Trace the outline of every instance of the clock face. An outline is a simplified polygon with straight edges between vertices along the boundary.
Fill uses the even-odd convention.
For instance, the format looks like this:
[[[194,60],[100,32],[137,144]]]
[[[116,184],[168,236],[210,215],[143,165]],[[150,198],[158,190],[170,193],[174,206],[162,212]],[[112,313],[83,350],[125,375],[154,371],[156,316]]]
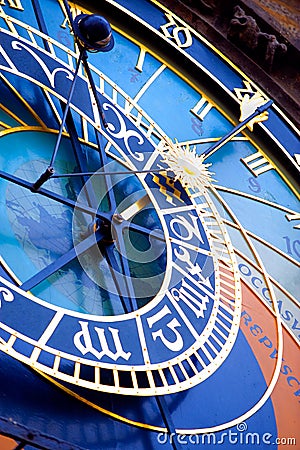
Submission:
[[[299,339],[298,305],[300,252],[299,227],[299,133],[275,103],[249,121],[249,116],[269,100],[265,93],[191,28],[157,2],[103,2],[100,8],[70,3],[72,15],[98,13],[108,18],[113,28],[114,48],[108,52],[88,53],[89,68],[97,93],[98,105],[86,70],[77,64],[80,54],[71,30],[65,2],[46,0],[39,12],[26,0],[1,7],[0,79],[2,96],[0,108],[1,269],[0,290],[0,347],[4,355],[33,369],[35,376],[61,388],[62,395],[75,399],[78,409],[86,405],[111,426],[111,417],[133,426],[136,443],[144,430],[156,431],[154,446],[163,443],[172,422],[178,435],[212,433],[215,439],[221,439],[223,430],[245,431],[247,427],[263,436],[296,436],[296,426],[289,420],[296,415],[299,380],[296,374],[296,352]],[[55,170],[41,186],[35,185],[50,165]],[[283,417],[281,402],[284,395],[291,415]],[[241,128],[232,133],[240,119]],[[100,103],[106,123],[101,118]]]

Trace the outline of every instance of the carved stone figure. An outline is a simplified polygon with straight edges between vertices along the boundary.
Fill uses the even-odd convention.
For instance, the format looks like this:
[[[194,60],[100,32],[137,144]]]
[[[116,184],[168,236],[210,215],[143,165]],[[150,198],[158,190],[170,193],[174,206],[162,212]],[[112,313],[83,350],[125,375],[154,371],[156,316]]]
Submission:
[[[262,32],[253,17],[245,14],[245,11],[239,6],[235,6],[233,11],[234,13],[229,26],[227,37],[235,43],[253,58],[259,62],[262,58],[262,64],[268,71],[272,70],[275,54],[279,55],[284,53],[288,50],[285,44],[279,43],[275,35],[271,35],[267,33]]]

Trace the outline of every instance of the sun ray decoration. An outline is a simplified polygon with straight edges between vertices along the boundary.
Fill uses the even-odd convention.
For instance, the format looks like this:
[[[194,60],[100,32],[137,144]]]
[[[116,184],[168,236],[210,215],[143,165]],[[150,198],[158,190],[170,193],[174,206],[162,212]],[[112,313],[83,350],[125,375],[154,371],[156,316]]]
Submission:
[[[190,148],[189,144],[183,145],[179,144],[177,140],[173,143],[172,140],[168,140],[168,142],[161,151],[163,158],[163,162],[167,164],[169,168],[175,173],[175,181],[179,180],[184,188],[197,189],[203,193],[213,180],[214,181],[212,177],[213,173],[207,169],[212,165],[209,163],[204,164],[204,155],[198,155],[196,152],[196,145]]]

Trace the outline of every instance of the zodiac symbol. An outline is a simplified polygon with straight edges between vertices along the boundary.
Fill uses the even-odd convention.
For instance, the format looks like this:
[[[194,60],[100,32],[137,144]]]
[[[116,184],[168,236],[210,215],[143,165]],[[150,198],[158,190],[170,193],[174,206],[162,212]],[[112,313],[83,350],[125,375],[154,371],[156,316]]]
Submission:
[[[174,250],[175,256],[183,262],[187,264],[188,268],[188,272],[193,276],[198,276],[198,281],[205,286],[210,289],[213,290],[213,288],[209,279],[209,277],[204,277],[202,274],[202,269],[197,262],[195,265],[191,260],[191,256],[187,249],[181,246],[179,246],[179,251],[176,247]]]

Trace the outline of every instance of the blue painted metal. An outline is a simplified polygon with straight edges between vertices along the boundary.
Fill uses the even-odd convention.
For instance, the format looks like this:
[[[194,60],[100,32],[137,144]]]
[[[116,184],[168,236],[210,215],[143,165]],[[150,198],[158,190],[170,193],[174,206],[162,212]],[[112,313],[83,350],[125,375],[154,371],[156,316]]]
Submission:
[[[21,285],[21,288],[25,291],[29,291],[40,283],[48,278],[56,272],[88,250],[99,242],[105,237],[104,233],[99,232],[96,234],[92,234],[88,237],[79,243],[70,250],[55,261],[47,266]]]
[[[224,91],[222,94],[225,104],[229,92],[236,88],[244,88],[243,75],[239,73],[224,60],[219,55],[216,50],[192,32],[192,43],[189,47],[182,49],[176,49],[178,60],[183,61],[182,55],[186,53],[194,64],[195,73],[199,76],[199,82],[202,77],[206,77],[206,73],[212,73],[215,78],[224,86]],[[295,155],[300,153],[300,147],[299,138],[291,126],[287,121],[282,120],[281,114],[277,112],[273,107],[269,112],[269,120],[264,125],[276,138],[281,145],[277,152],[281,154],[281,158],[290,168],[291,164],[299,171],[299,165],[295,159]],[[164,13],[164,9],[158,7],[150,1],[144,0],[138,3],[133,0],[120,0],[116,6],[117,9],[121,7],[130,11],[135,17],[136,24],[140,27],[142,23],[147,23],[160,37],[165,38],[164,34],[161,29],[161,25],[168,23],[169,20]],[[160,44],[168,51],[168,47],[174,51],[173,39],[169,39],[168,41]],[[170,25],[170,34],[178,25],[177,23]],[[217,83],[212,89],[216,88],[219,93],[219,87]],[[208,76],[209,81],[213,86],[213,81]],[[145,31],[146,35],[149,32]],[[228,98],[229,102],[232,100]]]
[[[248,117],[241,122],[228,133],[219,140],[213,145],[211,146],[202,153],[203,154],[207,157],[213,153],[217,150],[223,145],[229,141],[232,137],[237,135],[241,129],[243,129],[252,119],[266,111],[270,108],[273,103],[272,99],[263,105],[259,107]]]
[[[47,450],[84,450],[83,447],[78,446],[60,439],[57,439],[57,437],[44,433],[38,431],[31,428],[28,428],[14,421],[14,422],[5,417],[0,417],[0,431],[2,435],[12,438],[16,439],[21,442],[16,446],[14,450],[19,450],[23,449],[28,450],[34,449]]]
[[[46,448],[57,448],[63,440],[71,442],[72,448],[82,448],[90,450],[99,450],[99,448],[130,448],[138,450],[142,448],[171,449],[173,444],[168,436],[161,436],[159,432],[136,426],[115,419],[96,407],[102,408],[130,419],[163,427],[164,425],[156,398],[131,398],[94,392],[84,392],[81,388],[75,389],[75,393],[93,404],[93,409],[87,404],[54,387],[47,381],[20,363],[3,354],[1,358],[0,373],[0,415],[4,417],[13,417],[16,424],[9,423],[7,430],[0,426],[3,433],[7,431],[13,436],[23,436],[18,424],[38,436],[44,434],[48,440],[43,441]],[[252,406],[267,386],[259,364],[245,336],[240,332],[233,351],[212,379],[208,379],[191,390],[167,396],[163,400],[167,405],[172,421],[187,427],[199,427],[231,420]],[[18,316],[20,333],[27,335],[34,330],[34,336],[37,340],[53,316],[26,299],[19,295],[15,309],[11,315],[4,301],[1,311],[1,319],[4,311],[10,326]],[[193,36],[193,46],[187,51],[196,59],[222,78],[228,88],[242,86],[242,79],[229,67]],[[273,404],[270,399],[254,416],[247,420],[248,431],[253,433],[267,430],[273,437],[277,436]],[[164,14],[156,6],[145,1],[122,1],[117,2],[131,9],[149,22],[159,31],[161,25],[165,20]],[[287,125],[283,125],[279,116],[272,109],[267,125],[275,133],[277,127],[286,133],[281,142],[293,144],[296,138]],[[49,344],[61,348],[67,333],[79,325],[66,315],[61,332],[54,336]],[[226,429],[227,437],[220,432],[215,434],[215,439],[226,450],[232,447],[228,439],[230,431],[241,436],[236,427]],[[41,189],[38,195],[45,195],[69,206],[75,206],[71,200]],[[31,190],[31,184],[15,176],[2,172],[3,178]],[[247,175],[240,167],[240,173],[233,170],[235,186],[239,187]],[[221,177],[226,181],[226,171],[215,155],[211,155]],[[90,207],[81,206],[83,211],[100,218],[105,216]],[[79,106],[87,92],[85,86],[80,85],[78,89],[80,100],[75,104]],[[186,438],[183,447],[191,450],[198,446],[193,441]],[[216,447],[216,442],[207,440],[202,446],[212,449]],[[237,444],[240,449],[249,449],[249,444],[244,441]],[[51,355],[44,352],[42,356],[51,366]],[[61,80],[62,91],[70,86],[66,80]],[[51,447],[50,435],[55,435],[56,447]],[[46,1],[45,8],[53,8],[57,3]],[[46,63],[52,69],[59,67],[54,65],[44,56]],[[128,343],[138,339],[133,332]],[[21,351],[30,355],[30,345]],[[114,123],[113,111],[107,119]],[[73,342],[68,342],[67,347],[74,350]],[[240,355],[243,355],[243,364],[238,366]],[[260,181],[262,189],[271,188]],[[2,331],[1,339],[8,339],[7,335]],[[286,199],[286,205],[294,199],[290,197]],[[4,275],[9,278],[3,267],[0,268]],[[52,17],[60,11],[54,8]],[[169,426],[169,436],[175,428]],[[66,361],[65,370],[71,370]],[[140,225],[140,230],[145,232],[145,228]],[[265,233],[268,225],[263,225]],[[37,438],[36,444],[43,442]],[[223,120],[224,129],[228,126]],[[232,171],[226,170],[231,177]],[[86,100],[88,109],[90,100]],[[71,387],[65,383],[64,388]],[[275,216],[279,223],[279,216]],[[135,225],[137,231],[139,226]]]
[[[81,211],[96,217],[106,222],[110,222],[111,218],[111,214],[103,212],[96,211],[95,209],[91,208],[87,205],[82,205],[73,200],[63,196],[51,191],[44,189],[38,189],[37,194],[41,195],[54,200],[60,203],[73,208],[77,207],[76,208]],[[22,179],[18,177],[3,171],[0,171],[0,178],[2,178],[26,189],[32,191],[32,183]]]

